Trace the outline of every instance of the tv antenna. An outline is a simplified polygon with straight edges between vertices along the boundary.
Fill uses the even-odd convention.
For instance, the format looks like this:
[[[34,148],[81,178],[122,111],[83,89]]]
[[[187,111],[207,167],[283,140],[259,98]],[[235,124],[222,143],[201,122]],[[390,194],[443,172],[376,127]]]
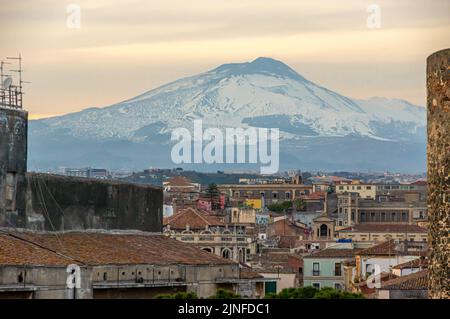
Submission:
[[[19,81],[18,86],[13,84],[13,77],[9,75],[4,75],[4,64],[12,64],[8,62],[1,61],[0,70],[1,74],[0,81],[0,93],[1,103],[4,105],[17,108],[22,108],[22,98],[23,94],[22,89],[24,83],[31,83],[22,80],[22,75],[23,71],[22,66],[22,57],[20,53],[17,57],[7,57],[6,60],[16,60],[18,63],[18,69],[9,70],[7,71],[18,73]]]

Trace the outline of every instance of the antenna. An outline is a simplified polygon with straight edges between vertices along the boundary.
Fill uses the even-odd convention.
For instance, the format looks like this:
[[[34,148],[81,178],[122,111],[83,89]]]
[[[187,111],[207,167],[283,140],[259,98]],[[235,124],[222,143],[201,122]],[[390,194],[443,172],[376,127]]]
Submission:
[[[13,84],[13,77],[9,75],[4,75],[4,65],[7,64],[12,64],[8,62],[1,61],[0,66],[0,103],[3,105],[15,108],[22,108],[23,102],[22,104],[23,99],[22,98],[23,94],[22,89],[24,83],[31,83],[22,80],[22,72],[23,74],[22,65],[22,57],[20,53],[17,57],[6,57],[7,60],[14,60],[18,61],[18,69],[10,70],[8,71],[18,73],[19,77],[19,81],[18,86]]]
[[[10,71],[19,73],[19,88],[21,93],[22,89],[22,71],[23,73],[22,66],[22,58],[20,52],[18,57],[8,57],[5,59],[14,60],[18,60],[19,65],[19,69],[17,70],[10,70]]]

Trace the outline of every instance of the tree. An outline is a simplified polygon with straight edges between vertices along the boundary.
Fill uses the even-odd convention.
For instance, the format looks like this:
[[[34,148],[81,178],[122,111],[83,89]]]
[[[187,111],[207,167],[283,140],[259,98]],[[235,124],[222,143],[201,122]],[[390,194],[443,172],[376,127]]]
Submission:
[[[303,201],[304,200],[299,198],[294,201],[294,206],[297,211],[302,211],[306,210],[306,203]]]
[[[267,206],[267,207],[270,211],[277,212],[284,212],[288,209],[292,207],[292,201],[285,201],[281,203],[274,203],[270,205]]]
[[[174,294],[160,294],[155,297],[157,299],[198,299],[198,296],[193,292],[178,292]]]
[[[271,293],[266,295],[264,299],[365,299],[364,295],[357,293],[345,292],[334,289],[330,287],[326,287],[321,289],[320,290],[310,286],[299,288],[287,288],[282,290],[279,294]]]
[[[209,184],[205,192],[206,197],[210,199],[211,203],[212,209],[216,209],[220,207],[220,192],[216,184],[214,183],[210,183],[212,184]]]

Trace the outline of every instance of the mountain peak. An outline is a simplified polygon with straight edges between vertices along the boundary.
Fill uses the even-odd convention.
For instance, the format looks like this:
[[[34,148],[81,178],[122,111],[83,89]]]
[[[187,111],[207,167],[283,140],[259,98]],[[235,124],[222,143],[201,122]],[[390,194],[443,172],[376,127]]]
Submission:
[[[213,70],[211,72],[226,73],[231,75],[254,74],[261,74],[289,78],[299,81],[303,81],[307,80],[283,62],[274,59],[269,57],[259,57],[251,62],[237,63],[224,64]]]

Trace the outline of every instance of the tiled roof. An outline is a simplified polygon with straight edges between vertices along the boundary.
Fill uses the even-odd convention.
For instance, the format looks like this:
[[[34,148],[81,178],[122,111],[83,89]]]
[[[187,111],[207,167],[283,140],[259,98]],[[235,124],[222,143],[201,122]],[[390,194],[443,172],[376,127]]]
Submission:
[[[414,244],[419,242],[413,242],[405,241],[396,243],[392,238],[391,240],[385,241],[366,249],[362,250],[359,255],[369,256],[376,255],[388,256],[389,255],[396,255],[419,256],[424,256],[427,254],[426,247],[419,247]]]
[[[38,265],[47,266],[51,265],[54,266],[66,266],[75,262],[71,259],[60,255],[47,249],[38,246],[34,244],[14,237],[14,236],[7,233],[0,233],[0,265],[29,265],[40,266]]]
[[[183,176],[177,176],[170,178],[162,184],[164,184],[164,186],[168,185],[174,187],[194,187],[193,183],[187,178]]]
[[[395,279],[387,281],[381,285],[381,289],[388,290],[427,290],[428,283],[427,270],[424,270],[419,272],[404,276],[399,277]]]
[[[412,183],[410,184],[412,185],[427,186],[427,181],[422,180],[418,180]]]
[[[399,269],[418,268],[420,267],[427,268],[428,264],[428,260],[423,258],[419,258],[400,264],[399,264],[393,267],[393,269]]]
[[[165,226],[169,224],[171,229],[177,229],[182,230],[186,229],[186,226],[189,225],[190,229],[205,229],[206,226],[225,226],[225,224],[220,220],[216,216],[208,214],[201,210],[189,207],[185,209],[179,210],[179,212],[167,218],[165,218],[163,222]]]
[[[366,249],[362,250],[359,254],[360,255],[394,255],[398,253],[397,249],[397,245],[395,244],[394,240],[390,240],[386,241]]]
[[[324,192],[314,192],[308,195],[305,195],[300,198],[302,198],[306,200],[316,200],[325,199],[326,193]]]
[[[91,232],[81,231],[50,233],[40,233],[24,231],[10,233],[21,240],[7,237],[7,243],[9,247],[16,247],[16,250],[9,249],[5,252],[3,248],[0,260],[4,264],[15,257],[20,251],[24,251],[22,259],[17,260],[16,264],[34,264],[38,263],[51,264],[69,264],[66,260],[56,256],[51,251],[55,252],[84,265],[133,264],[150,264],[159,265],[180,264],[193,265],[226,264],[235,263],[230,260],[224,259],[215,255],[199,249],[192,245],[181,242],[163,235],[140,232],[133,233]],[[29,256],[27,260],[25,255],[29,252],[33,252],[32,245],[44,247]],[[24,242],[31,243],[23,247]]]
[[[376,287],[370,288],[369,289],[368,282],[366,281],[364,281],[357,285],[362,293],[366,295],[369,295],[374,293],[376,289],[374,288]],[[382,272],[384,273],[381,273],[379,279],[381,283],[386,282],[399,277],[391,273],[386,272]]]
[[[257,272],[249,268],[245,267],[244,267],[240,269],[240,279],[257,279],[264,278],[264,276],[263,276]]]
[[[320,250],[304,257],[305,258],[347,258],[355,256],[361,250],[359,249],[343,249],[329,248],[325,248],[327,249]]]
[[[356,225],[339,230],[339,232],[379,232],[410,233],[425,233],[428,231],[424,228],[420,227],[416,225],[398,224],[356,224]]]

